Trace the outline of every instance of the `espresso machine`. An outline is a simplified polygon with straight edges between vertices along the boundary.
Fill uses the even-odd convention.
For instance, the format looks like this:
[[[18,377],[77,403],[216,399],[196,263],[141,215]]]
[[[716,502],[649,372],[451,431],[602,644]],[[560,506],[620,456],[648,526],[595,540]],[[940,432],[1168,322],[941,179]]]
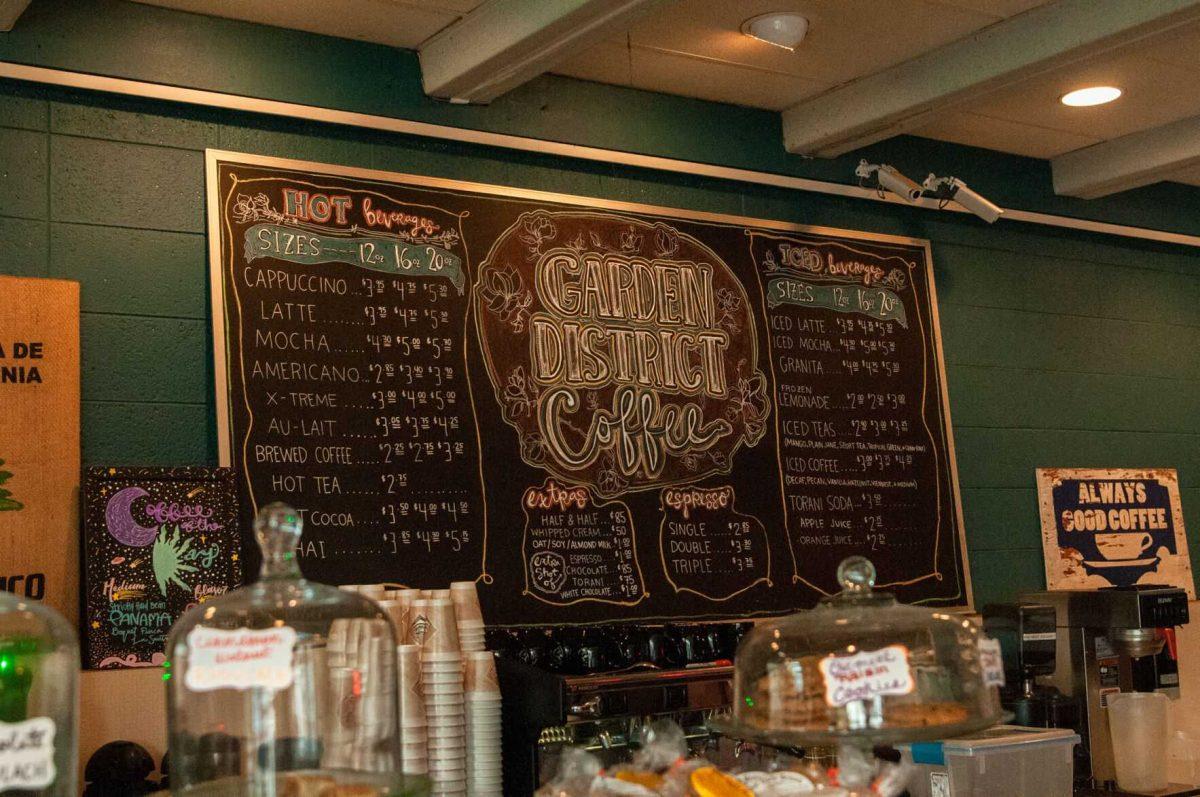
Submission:
[[[1074,727],[1082,739],[1076,762],[1076,782],[1086,789],[1112,790],[1115,774],[1107,709],[1108,696],[1118,692],[1141,691],[1161,691],[1178,698],[1179,683],[1174,642],[1174,628],[1188,623],[1188,599],[1185,590],[1164,586],[1136,586],[1093,590],[1044,591],[1023,595],[1019,605],[1037,614],[1037,607],[1053,611],[1055,633],[1053,671],[1036,678],[1038,685],[1054,688],[1077,705]],[[1045,652],[1046,630],[1033,630],[1031,639],[1023,644]],[[1182,787],[1161,794],[1166,795],[1200,794],[1200,789]]]

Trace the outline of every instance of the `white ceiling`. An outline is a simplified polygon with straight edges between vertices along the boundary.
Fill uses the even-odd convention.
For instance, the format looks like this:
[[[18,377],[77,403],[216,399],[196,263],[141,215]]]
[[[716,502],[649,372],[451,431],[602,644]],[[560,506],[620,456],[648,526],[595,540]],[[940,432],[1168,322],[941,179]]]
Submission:
[[[1045,3],[1050,0],[674,0],[635,20],[630,27],[561,62],[553,71],[571,77],[778,111],[868,74],[875,73]],[[1200,113],[1200,25],[1195,24],[1067,67],[1059,68],[982,96],[914,132],[918,135],[1044,159]],[[480,0],[140,0],[151,4],[413,49],[481,4]],[[758,13],[794,9],[810,20],[808,37],[794,53],[740,35],[740,23]],[[1098,83],[1118,85],[1126,94],[1114,104],[1092,108],[1066,108],[1057,99],[1072,88]],[[1200,168],[1175,179],[1200,185]]]
[[[455,22],[480,4],[483,0],[134,0],[148,4],[208,15],[236,19],[350,39],[355,39],[409,49],[414,49],[425,40],[445,27]]]

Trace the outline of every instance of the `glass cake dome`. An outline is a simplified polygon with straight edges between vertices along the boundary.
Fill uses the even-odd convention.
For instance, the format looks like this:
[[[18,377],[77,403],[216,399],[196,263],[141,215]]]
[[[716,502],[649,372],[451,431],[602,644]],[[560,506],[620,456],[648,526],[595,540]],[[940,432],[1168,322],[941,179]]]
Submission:
[[[283,504],[265,506],[254,522],[263,562],[260,581],[192,608],[174,626],[167,641],[167,681],[172,793],[179,794],[266,795],[319,795],[323,797],[380,797],[415,793],[416,785],[401,774],[398,721],[396,643],[391,623],[378,605],[358,595],[303,579],[294,556],[303,525],[298,513]]]
[[[49,607],[32,600],[27,601],[0,590],[0,794],[39,795],[46,797],[73,797],[79,793],[76,787],[76,756],[79,653],[75,632],[65,619]]]
[[[846,742],[880,743],[945,738],[988,727],[1003,719],[993,665],[981,651],[982,631],[964,616],[900,604],[889,594],[874,591],[875,567],[864,557],[851,557],[840,564],[838,578],[844,590],[810,611],[758,623],[740,644],[735,661],[734,705],[731,716],[713,721],[713,727],[729,736],[783,747]]]

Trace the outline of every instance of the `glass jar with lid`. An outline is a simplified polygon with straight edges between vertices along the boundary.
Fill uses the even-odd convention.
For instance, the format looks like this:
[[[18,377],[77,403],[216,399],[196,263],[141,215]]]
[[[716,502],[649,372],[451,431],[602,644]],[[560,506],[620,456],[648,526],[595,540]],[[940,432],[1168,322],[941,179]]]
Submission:
[[[64,618],[48,606],[0,591],[0,794],[40,795],[44,797],[73,797],[76,793],[77,719],[79,652],[75,631]]]
[[[418,786],[401,774],[397,702],[396,645],[393,628],[380,606],[356,594],[303,579],[295,555],[303,525],[297,512],[279,503],[264,507],[255,520],[255,534],[262,551],[262,570],[258,582],[192,608],[176,623],[167,640],[167,680],[172,792],[177,794],[308,795],[323,797],[368,797],[414,793]]]
[[[981,648],[983,636],[978,626],[962,615],[900,604],[890,594],[874,591],[875,569],[864,557],[851,557],[842,563],[837,574],[843,590],[806,612],[758,623],[739,646],[735,664],[735,697],[731,723],[743,737],[799,745],[836,742],[857,737],[877,743],[942,738],[988,727],[1003,718],[997,687],[990,682]]]

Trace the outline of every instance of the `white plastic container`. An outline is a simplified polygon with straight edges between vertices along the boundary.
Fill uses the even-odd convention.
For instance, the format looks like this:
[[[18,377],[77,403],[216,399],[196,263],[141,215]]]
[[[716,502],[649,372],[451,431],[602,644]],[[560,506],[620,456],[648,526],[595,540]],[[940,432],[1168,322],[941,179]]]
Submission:
[[[1048,729],[1001,725],[970,736],[937,742],[897,745],[907,762],[915,764],[917,770],[908,786],[911,797],[996,797],[1000,795],[1020,795],[1024,797],[1071,797],[1073,786],[1073,749],[1081,738],[1069,729]]]

